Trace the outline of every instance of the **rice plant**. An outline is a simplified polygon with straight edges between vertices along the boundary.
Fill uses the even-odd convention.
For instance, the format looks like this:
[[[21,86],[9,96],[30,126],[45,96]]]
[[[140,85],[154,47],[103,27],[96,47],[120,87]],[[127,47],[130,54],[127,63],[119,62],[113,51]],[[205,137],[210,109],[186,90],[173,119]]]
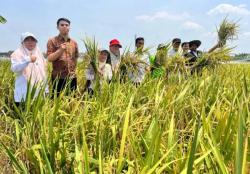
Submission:
[[[6,61],[0,64],[0,150],[0,168],[3,173],[134,173],[150,174],[175,173],[250,173],[249,128],[250,118],[249,103],[250,69],[249,65],[216,64],[213,70],[203,69],[202,75],[184,76],[179,77],[173,76],[152,79],[149,74],[142,86],[136,87],[129,82],[123,83],[116,81],[104,85],[101,92],[97,93],[90,99],[79,91],[76,96],[62,96],[52,99],[46,98],[40,93],[37,98],[27,100],[25,110],[13,109],[13,86],[14,74],[10,72],[10,63]],[[82,69],[86,62],[81,62],[78,66],[79,89],[83,89],[84,81],[84,74]]]
[[[219,44],[222,46],[225,46],[227,42],[228,41],[237,39],[237,38],[239,31],[239,26],[237,22],[229,21],[226,17],[221,23],[219,26],[219,29],[217,29],[218,35]]]

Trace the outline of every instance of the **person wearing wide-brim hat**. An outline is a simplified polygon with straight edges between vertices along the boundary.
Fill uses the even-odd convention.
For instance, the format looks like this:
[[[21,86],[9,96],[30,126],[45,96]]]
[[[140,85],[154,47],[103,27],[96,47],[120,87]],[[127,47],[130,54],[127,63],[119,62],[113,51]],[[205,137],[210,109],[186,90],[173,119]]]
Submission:
[[[193,40],[189,42],[189,47],[190,51],[186,54],[184,56],[190,60],[188,60],[189,64],[193,65],[192,64],[197,61],[197,59],[201,57],[203,53],[203,52],[197,49],[201,46],[202,42],[199,40]],[[208,53],[210,53],[214,51],[215,50],[220,47],[220,44],[218,43],[216,44],[210,49],[209,49]]]
[[[189,42],[189,47],[190,51],[184,55],[188,60],[188,64],[190,65],[194,65],[192,64],[197,61],[198,58],[202,56],[202,51],[198,50],[199,46],[200,48],[201,42],[200,40],[193,40]]]

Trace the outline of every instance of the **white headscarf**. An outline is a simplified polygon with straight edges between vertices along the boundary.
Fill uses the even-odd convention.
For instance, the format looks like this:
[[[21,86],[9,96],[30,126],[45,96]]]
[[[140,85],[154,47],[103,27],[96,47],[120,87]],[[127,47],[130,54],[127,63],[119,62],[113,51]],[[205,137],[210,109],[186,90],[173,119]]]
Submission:
[[[25,57],[33,55],[34,56],[37,58],[35,62],[33,63],[29,63],[22,72],[22,74],[28,81],[29,79],[31,80],[31,84],[38,82],[46,81],[47,76],[46,75],[47,68],[47,64],[46,60],[37,45],[32,51],[30,51],[26,48],[25,47],[23,41],[28,37],[32,37],[37,41],[36,37],[31,33],[27,32],[25,33],[23,33],[21,37],[21,46],[11,55],[11,59],[15,60],[16,61],[20,60],[20,61]]]

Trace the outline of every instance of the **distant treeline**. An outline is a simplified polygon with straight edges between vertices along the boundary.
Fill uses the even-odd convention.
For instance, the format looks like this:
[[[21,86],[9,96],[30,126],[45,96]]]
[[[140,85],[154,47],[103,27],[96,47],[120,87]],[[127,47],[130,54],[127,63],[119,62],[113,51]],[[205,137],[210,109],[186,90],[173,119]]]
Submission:
[[[237,54],[232,57],[234,60],[241,60],[246,59],[250,59],[250,53],[239,53],[241,54]]]

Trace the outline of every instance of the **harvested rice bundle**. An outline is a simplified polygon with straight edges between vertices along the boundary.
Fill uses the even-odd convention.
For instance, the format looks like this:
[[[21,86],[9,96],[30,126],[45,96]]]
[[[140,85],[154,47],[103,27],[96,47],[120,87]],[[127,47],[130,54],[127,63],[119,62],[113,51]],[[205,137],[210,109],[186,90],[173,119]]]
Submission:
[[[236,23],[238,22],[228,21],[226,17],[221,23],[219,27],[219,29],[217,29],[218,34],[218,38],[220,46],[225,46],[228,40],[233,40],[237,39],[237,37],[239,30],[239,25]]]
[[[125,51],[123,55],[122,54],[121,63],[121,67],[126,67],[127,71],[128,69],[132,71],[137,71],[140,66],[143,65],[147,65],[147,61],[146,63],[142,58],[143,55],[148,54],[148,52],[149,48],[146,48],[146,49],[134,52],[135,53],[130,53],[129,51]]]
[[[86,55],[85,53],[84,57],[86,61],[87,59],[92,66],[95,72],[96,74],[98,70],[98,59],[97,61],[99,52],[98,49],[98,44],[95,39],[95,37],[93,40],[87,37],[83,40],[86,50]]]
[[[232,59],[230,55],[232,51],[232,48],[226,48],[224,47],[222,48],[210,53],[204,53],[193,66],[193,68],[198,67],[205,67],[212,68],[219,64],[224,63]]]

